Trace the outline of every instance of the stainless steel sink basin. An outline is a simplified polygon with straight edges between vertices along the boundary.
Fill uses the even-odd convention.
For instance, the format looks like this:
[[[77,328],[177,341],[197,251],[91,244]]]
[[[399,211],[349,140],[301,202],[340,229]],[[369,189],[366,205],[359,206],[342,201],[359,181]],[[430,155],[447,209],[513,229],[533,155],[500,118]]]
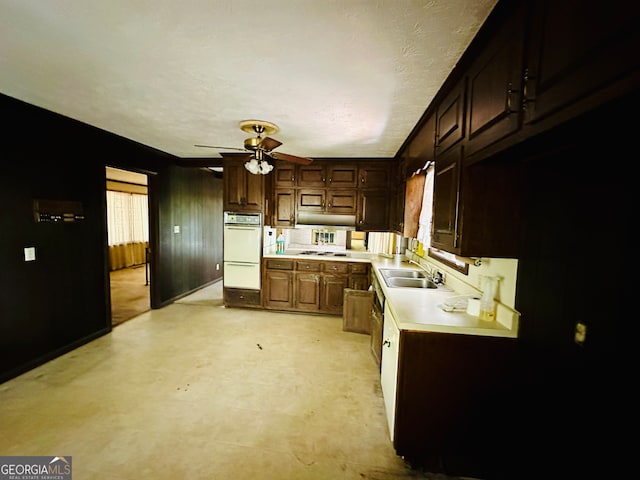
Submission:
[[[380,269],[381,273],[382,273],[383,277],[388,278],[392,277],[413,278],[426,278],[425,272],[419,270],[399,269]]]
[[[399,287],[422,288],[427,288],[434,289],[438,288],[436,284],[430,280],[426,278],[418,278],[396,277],[386,277],[385,281],[389,287]]]

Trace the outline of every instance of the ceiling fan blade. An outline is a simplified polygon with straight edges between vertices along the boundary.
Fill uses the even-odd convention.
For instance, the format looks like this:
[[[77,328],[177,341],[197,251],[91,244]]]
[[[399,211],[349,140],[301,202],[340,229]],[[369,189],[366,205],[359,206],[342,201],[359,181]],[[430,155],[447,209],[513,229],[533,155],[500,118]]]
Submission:
[[[267,152],[269,152],[274,149],[283,144],[281,142],[270,137],[266,137],[262,139],[258,145],[260,148]]]
[[[229,147],[217,146],[203,145],[198,144],[193,146],[197,147],[212,148],[218,149],[231,150],[235,150],[245,152],[248,150],[244,149],[245,148]]]
[[[271,152],[269,155],[273,158],[278,160],[282,160],[303,165],[307,165],[313,162],[313,159],[302,157],[292,155],[284,153],[276,152]]]

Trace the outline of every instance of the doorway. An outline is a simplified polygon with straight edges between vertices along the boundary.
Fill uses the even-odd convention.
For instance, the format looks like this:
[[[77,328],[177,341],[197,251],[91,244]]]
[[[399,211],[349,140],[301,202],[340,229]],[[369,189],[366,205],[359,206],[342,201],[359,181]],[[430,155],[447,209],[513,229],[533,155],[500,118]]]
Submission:
[[[114,327],[151,309],[149,255],[149,222],[148,175],[141,173],[106,166],[107,226],[107,232],[109,256],[108,260],[111,307],[111,325]]]

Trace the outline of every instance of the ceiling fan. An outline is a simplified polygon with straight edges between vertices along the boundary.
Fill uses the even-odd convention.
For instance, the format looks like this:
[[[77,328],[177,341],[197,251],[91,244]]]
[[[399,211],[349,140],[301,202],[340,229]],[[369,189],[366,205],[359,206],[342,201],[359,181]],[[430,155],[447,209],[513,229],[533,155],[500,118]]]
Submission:
[[[241,130],[250,133],[255,133],[256,136],[245,139],[244,144],[244,148],[226,147],[205,145],[193,145],[199,147],[251,152],[244,167],[253,174],[267,174],[273,169],[273,165],[268,162],[267,158],[286,161],[303,165],[307,165],[311,163],[313,159],[272,151],[283,143],[268,136],[263,137],[262,135],[270,135],[279,131],[279,127],[271,122],[259,120],[245,120],[238,123]]]

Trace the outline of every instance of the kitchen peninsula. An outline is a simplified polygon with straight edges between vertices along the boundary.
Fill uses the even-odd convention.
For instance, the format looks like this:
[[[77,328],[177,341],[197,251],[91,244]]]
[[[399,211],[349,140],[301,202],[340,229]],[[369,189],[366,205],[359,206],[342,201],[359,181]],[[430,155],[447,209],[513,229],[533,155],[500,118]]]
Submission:
[[[470,449],[484,432],[480,426],[488,418],[496,419],[503,399],[501,393],[509,383],[518,330],[517,315],[501,324],[500,314],[495,321],[484,321],[463,311],[446,311],[442,308],[446,302],[461,295],[446,284],[431,288],[391,287],[386,284],[381,272],[386,269],[414,271],[421,270],[403,255],[385,256],[363,252],[290,250],[280,254],[265,252],[263,258],[264,266],[265,308],[295,310],[309,303],[322,305],[332,295],[320,293],[331,291],[334,285],[340,286],[340,300],[342,296],[342,286],[349,284],[354,267],[367,268],[372,280],[378,284],[383,296],[384,316],[379,334],[371,333],[373,352],[373,340],[379,341],[381,381],[390,438],[398,455],[409,457],[424,457],[425,453],[438,455],[447,450]],[[323,313],[340,313],[337,308],[333,312],[325,305]]]

